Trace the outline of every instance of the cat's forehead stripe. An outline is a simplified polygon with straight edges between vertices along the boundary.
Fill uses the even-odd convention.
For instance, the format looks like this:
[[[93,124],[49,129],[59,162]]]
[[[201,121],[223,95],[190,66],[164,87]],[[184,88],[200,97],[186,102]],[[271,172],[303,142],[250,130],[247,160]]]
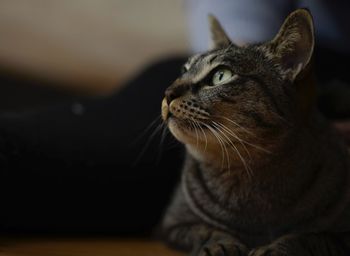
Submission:
[[[208,53],[206,54],[197,54],[190,58],[185,65],[186,69],[190,69],[193,66],[199,63],[200,62],[204,62],[209,63],[214,59],[218,57],[218,54],[216,53]]]
[[[190,69],[193,64],[197,62],[197,60],[202,56],[199,54],[197,54],[195,55],[189,59],[185,65],[186,69]]]
[[[219,63],[213,63],[209,64],[209,63],[202,62],[201,65],[201,66],[194,75],[194,77],[192,79],[194,83],[196,83],[200,81],[206,77],[211,71],[211,70],[219,65]]]
[[[185,65],[186,69],[191,70],[191,72],[193,76],[191,79],[193,83],[196,83],[200,81],[205,78],[212,69],[216,67],[220,64],[220,59],[225,56],[224,55],[224,54],[216,52],[214,53],[208,53],[204,55],[196,55],[191,58]]]

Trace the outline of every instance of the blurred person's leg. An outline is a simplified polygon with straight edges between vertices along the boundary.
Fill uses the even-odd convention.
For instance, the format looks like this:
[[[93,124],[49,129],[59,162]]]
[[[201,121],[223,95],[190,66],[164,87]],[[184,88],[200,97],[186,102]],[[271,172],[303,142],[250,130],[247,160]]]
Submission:
[[[182,147],[168,136],[164,143],[162,154],[160,155],[161,132],[157,133],[140,158],[139,155],[146,145],[150,136],[160,122],[160,108],[165,89],[178,75],[183,59],[174,59],[159,63],[149,68],[127,84],[121,92],[106,98],[67,103],[37,110],[0,114],[0,155],[1,205],[0,232],[58,232],[132,234],[139,234],[151,231],[159,219],[163,209],[167,203],[181,168],[183,152]],[[146,129],[158,116],[158,120],[147,132]]]

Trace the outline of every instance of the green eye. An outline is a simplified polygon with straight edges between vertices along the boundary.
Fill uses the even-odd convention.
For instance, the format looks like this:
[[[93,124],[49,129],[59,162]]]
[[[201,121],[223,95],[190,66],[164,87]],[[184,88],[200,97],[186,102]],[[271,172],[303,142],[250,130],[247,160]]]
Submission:
[[[212,78],[212,84],[215,85],[219,85],[223,84],[227,82],[231,79],[233,75],[231,71],[228,69],[221,69],[214,73],[214,74]]]

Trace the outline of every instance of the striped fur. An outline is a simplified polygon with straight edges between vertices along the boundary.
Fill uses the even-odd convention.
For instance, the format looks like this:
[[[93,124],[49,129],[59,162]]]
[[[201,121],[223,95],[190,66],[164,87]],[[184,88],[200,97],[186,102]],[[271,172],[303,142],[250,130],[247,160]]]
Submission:
[[[187,147],[187,156],[182,174],[182,178],[162,223],[163,234],[169,244],[188,251],[193,255],[251,255],[299,255],[345,255],[350,240],[346,233],[350,230],[350,215],[349,158],[345,145],[314,106],[313,95],[314,81],[310,67],[313,45],[313,35],[312,18],[307,10],[301,9],[289,15],[276,37],[270,42],[239,47],[230,42],[217,21],[211,16],[213,35],[214,49],[190,58],[184,66],[184,72],[167,90],[162,105],[162,116],[174,136]],[[214,85],[212,81],[213,74],[224,67],[234,74],[224,84]]]

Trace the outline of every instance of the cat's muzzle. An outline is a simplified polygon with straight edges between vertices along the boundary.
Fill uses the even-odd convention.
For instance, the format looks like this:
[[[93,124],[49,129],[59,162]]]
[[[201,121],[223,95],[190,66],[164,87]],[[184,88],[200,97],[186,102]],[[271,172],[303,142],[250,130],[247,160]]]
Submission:
[[[161,112],[162,118],[165,122],[169,117],[170,115],[169,106],[165,97],[164,97],[162,101]]]

